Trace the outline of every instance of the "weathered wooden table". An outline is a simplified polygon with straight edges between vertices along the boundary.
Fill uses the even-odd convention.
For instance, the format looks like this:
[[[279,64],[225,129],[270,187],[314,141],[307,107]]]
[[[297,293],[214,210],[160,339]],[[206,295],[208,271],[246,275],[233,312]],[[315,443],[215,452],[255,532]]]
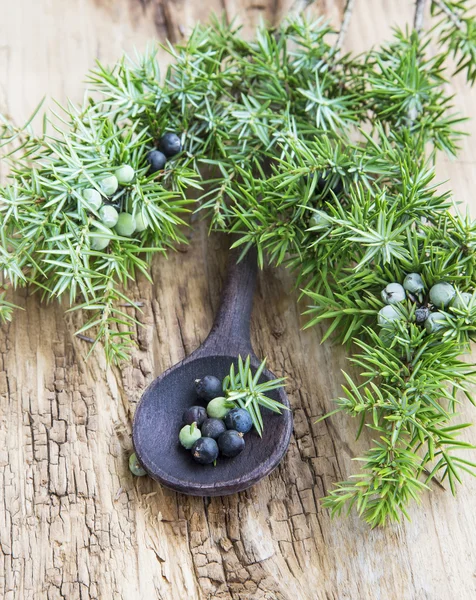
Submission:
[[[282,269],[267,269],[260,274],[253,319],[254,344],[258,355],[267,356],[273,371],[290,376],[289,394],[294,410],[295,430],[290,449],[280,468],[258,486],[237,496],[210,499],[190,498],[165,490],[147,478],[133,478],[128,469],[132,415],[142,392],[154,376],[192,351],[207,335],[218,300],[224,266],[223,239],[208,236],[205,226],[196,224],[189,248],[153,263],[154,286],[138,280],[133,297],[144,302],[144,328],[137,331],[140,346],[124,369],[108,368],[100,351],[85,363],[85,343],[72,336],[80,317],[65,314],[63,306],[41,304],[37,295],[18,293],[15,299],[24,309],[0,334],[0,597],[6,600],[58,599],[151,600],[237,599],[300,600],[340,599],[395,599],[468,600],[476,598],[476,482],[468,477],[457,498],[438,488],[424,496],[422,507],[411,506],[412,522],[372,531],[355,517],[332,521],[318,500],[333,482],[357,470],[352,458],[367,442],[354,443],[355,423],[338,416],[316,426],[314,420],[333,407],[331,399],[340,393],[341,368],[349,369],[344,350],[329,343],[320,346],[320,328],[304,332],[289,275]],[[2,0],[0,27],[0,109],[21,123],[45,93],[58,98],[81,99],[84,75],[96,58],[113,63],[123,50],[142,49],[155,38],[177,40],[212,10],[238,16],[248,33],[261,16],[276,21],[290,9],[290,0],[255,2],[248,0],[100,0],[62,1]],[[357,0],[345,47],[359,50],[390,36],[390,26],[412,21],[412,1]],[[449,178],[458,199],[473,204],[476,125],[470,122],[461,161],[440,160],[439,178]],[[466,114],[476,116],[476,97],[458,77],[453,82],[458,107]],[[309,11],[340,21],[343,2],[320,0]],[[463,407],[462,418],[475,420],[475,409]],[[464,436],[476,443],[475,427]]]

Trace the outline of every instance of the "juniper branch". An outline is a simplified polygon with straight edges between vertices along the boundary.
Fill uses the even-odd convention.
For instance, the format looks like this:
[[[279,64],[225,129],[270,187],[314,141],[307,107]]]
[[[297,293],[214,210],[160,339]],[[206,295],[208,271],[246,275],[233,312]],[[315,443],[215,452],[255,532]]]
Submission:
[[[210,229],[234,233],[243,252],[256,245],[260,263],[288,264],[308,304],[309,326],[326,321],[329,325],[324,338],[334,335],[360,349],[351,358],[362,371],[359,385],[349,377],[337,405],[371,433],[371,450],[361,458],[363,472],[330,492],[324,502],[335,514],[353,505],[372,526],[399,519],[436,476],[447,479],[452,492],[466,471],[474,474],[474,464],[458,454],[472,448],[458,437],[463,427],[451,424],[461,393],[469,398],[475,368],[458,359],[476,336],[476,302],[472,300],[476,279],[476,223],[454,210],[451,194],[439,192],[434,166],[438,151],[457,155],[463,120],[455,111],[447,85],[446,57],[453,51],[471,81],[474,77],[474,23],[463,0],[451,4],[464,27],[458,28],[444,16],[429,36],[397,30],[391,41],[360,56],[339,53],[355,2],[347,2],[339,34],[322,20],[290,19],[276,28],[259,27],[253,41],[244,41],[238,28],[218,20],[195,29],[186,44],[168,48],[173,62],[161,76],[154,50],[132,60],[125,57],[111,68],[98,64],[88,77],[94,93],[82,106],[56,110],[43,134],[35,136],[29,123],[22,135],[8,124],[2,131],[3,139],[17,146],[10,159],[13,174],[0,193],[0,269],[12,285],[36,285],[48,299],[67,294],[73,306],[93,316],[77,333],[104,345],[109,361],[127,358],[138,322],[125,309],[135,305],[127,295],[127,283],[141,273],[148,277],[152,255],[165,253],[185,239],[182,231],[191,202],[210,220]],[[111,198],[119,208],[141,218],[147,227],[128,239],[112,231],[107,249],[97,250],[91,241],[102,232],[95,209],[85,205],[84,188],[101,191],[100,180],[127,160],[136,178]],[[419,272],[426,286],[420,297],[410,295],[395,311],[396,323],[381,329],[377,316],[383,305],[380,292],[389,282],[402,282],[410,272]],[[453,285],[462,304],[447,309],[437,331],[426,331],[417,321],[416,310],[428,308],[427,290],[441,280]],[[181,133],[184,151],[158,176],[149,176],[146,155],[165,130]],[[433,36],[441,43],[438,54],[427,51]],[[200,199],[191,201],[189,191],[199,189]],[[432,4],[433,15],[439,16],[438,5]]]
[[[426,4],[426,0],[416,0],[415,4],[414,21],[414,28],[418,33],[422,30],[424,22],[424,17]]]
[[[434,5],[443,13],[447,16],[455,27],[462,31],[464,30],[464,25],[463,21],[459,18],[455,12],[451,10],[445,0],[431,0],[433,5]]]
[[[335,47],[339,52],[342,47],[349,27],[355,3],[355,0],[346,0],[343,16],[337,39],[335,45]]]

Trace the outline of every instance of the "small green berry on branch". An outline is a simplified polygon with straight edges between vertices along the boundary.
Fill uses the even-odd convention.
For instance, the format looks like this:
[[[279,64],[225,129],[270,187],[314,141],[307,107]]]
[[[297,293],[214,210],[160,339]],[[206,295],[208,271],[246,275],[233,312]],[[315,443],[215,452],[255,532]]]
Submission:
[[[111,239],[114,235],[112,231],[105,226],[104,227],[93,229],[89,235],[90,244],[92,250],[101,251],[107,248],[109,244]]]
[[[135,172],[133,168],[129,165],[123,165],[117,169],[114,174],[117,180],[119,185],[125,185],[130,184],[133,180],[135,176]]]
[[[456,291],[454,287],[449,283],[445,282],[441,282],[436,284],[432,286],[429,292],[429,296],[430,300],[434,306],[440,308],[444,308],[448,307],[456,295]]]
[[[461,293],[456,293],[452,304],[452,308],[462,311],[467,310],[471,306],[473,299],[474,295],[466,291]]]
[[[437,311],[429,314],[425,322],[425,328],[428,333],[433,333],[440,330],[444,328],[447,321],[446,315],[441,312]]]
[[[405,290],[401,284],[397,283],[389,283],[382,291],[381,295],[384,302],[389,305],[396,304],[404,301],[406,297]]]
[[[109,205],[103,205],[99,210],[99,216],[104,226],[110,228],[115,227],[118,221],[119,215],[117,211],[113,206]]]
[[[393,321],[400,320],[404,318],[401,312],[395,307],[391,305],[386,305],[379,311],[378,316],[378,323],[381,327],[385,327],[390,325]]]
[[[136,230],[136,222],[133,216],[126,212],[121,212],[118,216],[117,222],[115,226],[116,231],[120,236],[127,237],[131,237]]]
[[[145,220],[141,213],[137,213],[134,218],[135,222],[135,231],[139,233],[143,232],[144,231],[148,228],[148,225]]]
[[[332,225],[332,221],[329,215],[325,211],[315,209],[309,221],[309,231],[317,231],[330,228]]]
[[[101,179],[100,184],[102,190],[106,196],[112,196],[118,190],[119,184],[117,177],[114,175],[112,175]]]
[[[404,278],[403,285],[404,289],[413,294],[417,294],[423,291],[425,287],[422,279],[419,273],[410,273]]]
[[[100,193],[96,189],[88,188],[83,191],[83,197],[88,207],[92,208],[93,210],[98,211],[102,204],[102,198]]]

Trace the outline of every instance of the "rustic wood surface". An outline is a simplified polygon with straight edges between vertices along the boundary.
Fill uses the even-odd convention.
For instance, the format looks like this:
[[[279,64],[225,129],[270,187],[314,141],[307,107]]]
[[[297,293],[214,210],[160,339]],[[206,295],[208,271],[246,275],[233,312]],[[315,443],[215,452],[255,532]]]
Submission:
[[[86,344],[71,335],[80,321],[57,305],[47,306],[25,291],[14,297],[24,309],[0,335],[0,597],[6,600],[93,600],[202,600],[210,598],[241,600],[401,599],[468,600],[476,598],[475,558],[476,554],[476,481],[467,477],[456,499],[439,488],[425,495],[421,507],[411,506],[411,522],[372,531],[355,517],[332,521],[318,501],[332,483],[358,469],[351,459],[367,442],[354,443],[355,424],[343,416],[313,426],[314,419],[332,408],[332,398],[339,394],[342,368],[349,368],[344,350],[329,343],[320,346],[321,328],[304,332],[288,272],[268,268],[260,274],[252,324],[255,352],[268,358],[273,372],[290,376],[289,395],[294,412],[295,429],[288,454],[277,471],[249,491],[225,498],[191,498],[166,490],[147,478],[134,479],[128,471],[132,416],[142,392],[155,376],[193,351],[208,333],[218,301],[225,261],[223,239],[208,236],[205,226],[196,224],[189,247],[153,265],[154,286],[138,280],[133,297],[144,302],[143,328],[137,332],[140,347],[123,369],[107,368],[101,351],[85,363]],[[96,57],[108,62],[157,38],[177,40],[212,10],[238,16],[248,33],[261,16],[276,21],[289,10],[293,0],[75,0],[1,0],[0,39],[0,109],[21,123],[45,93],[61,99],[82,97],[84,74]],[[389,36],[391,25],[411,23],[413,8],[411,0],[357,0],[344,47],[361,50]],[[458,198],[473,205],[476,127],[470,122],[461,160],[441,160],[439,178],[449,178]],[[476,97],[458,77],[453,83],[458,107],[466,114],[476,116]],[[319,1],[308,10],[340,22],[344,2]],[[462,407],[462,419],[476,419],[474,408]],[[464,438],[476,443],[475,427]]]

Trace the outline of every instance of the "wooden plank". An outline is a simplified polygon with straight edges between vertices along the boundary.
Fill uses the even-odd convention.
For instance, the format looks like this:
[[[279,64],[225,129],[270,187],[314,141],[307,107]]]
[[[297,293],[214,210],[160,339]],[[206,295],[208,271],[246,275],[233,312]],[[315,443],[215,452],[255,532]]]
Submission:
[[[315,600],[328,599],[474,599],[475,513],[476,482],[467,477],[456,499],[438,488],[423,497],[422,507],[411,506],[412,522],[372,531],[355,517],[331,521],[317,500],[333,482],[357,470],[351,459],[366,446],[366,439],[354,442],[355,424],[341,415],[314,426],[314,419],[332,408],[332,398],[340,394],[341,368],[349,368],[344,349],[320,342],[323,331],[320,327],[304,332],[290,275],[284,269],[266,269],[260,274],[252,325],[256,353],[268,357],[273,372],[290,376],[289,395],[294,410],[295,430],[288,455],[278,470],[250,491],[226,498],[188,498],[161,488],[151,480],[133,478],[128,471],[132,414],[143,390],[155,376],[194,350],[209,332],[224,273],[224,239],[216,235],[209,239],[202,223],[192,233],[190,247],[153,264],[154,285],[139,280],[132,295],[144,303],[144,313],[136,315],[147,327],[138,331],[139,349],[123,370],[108,369],[100,352],[85,364],[86,344],[71,335],[79,323],[79,315],[65,315],[63,306],[42,304],[37,297],[23,291],[15,297],[25,310],[17,313],[14,322],[0,330],[0,594],[5,600],[165,599]],[[77,2],[4,0],[0,30],[0,108],[21,123],[45,93],[54,97],[81,99],[84,75],[96,57],[108,62],[159,37],[178,39],[199,19],[205,20],[209,11],[225,9],[230,19],[236,14],[248,30],[262,17],[278,20],[293,3],[286,0],[212,0],[206,4],[187,0],[82,0]],[[361,50],[390,36],[390,25],[410,23],[413,7],[410,1],[358,0],[345,48]],[[475,121],[468,123],[463,155],[458,161],[440,160],[439,177],[449,178],[458,198],[474,207]],[[476,97],[458,76],[453,83],[458,107],[467,115],[476,115]],[[324,1],[310,7],[316,15],[325,12],[337,22],[342,4]],[[474,409],[464,406],[461,419],[474,419]],[[464,434],[467,440],[476,443],[475,429]]]

